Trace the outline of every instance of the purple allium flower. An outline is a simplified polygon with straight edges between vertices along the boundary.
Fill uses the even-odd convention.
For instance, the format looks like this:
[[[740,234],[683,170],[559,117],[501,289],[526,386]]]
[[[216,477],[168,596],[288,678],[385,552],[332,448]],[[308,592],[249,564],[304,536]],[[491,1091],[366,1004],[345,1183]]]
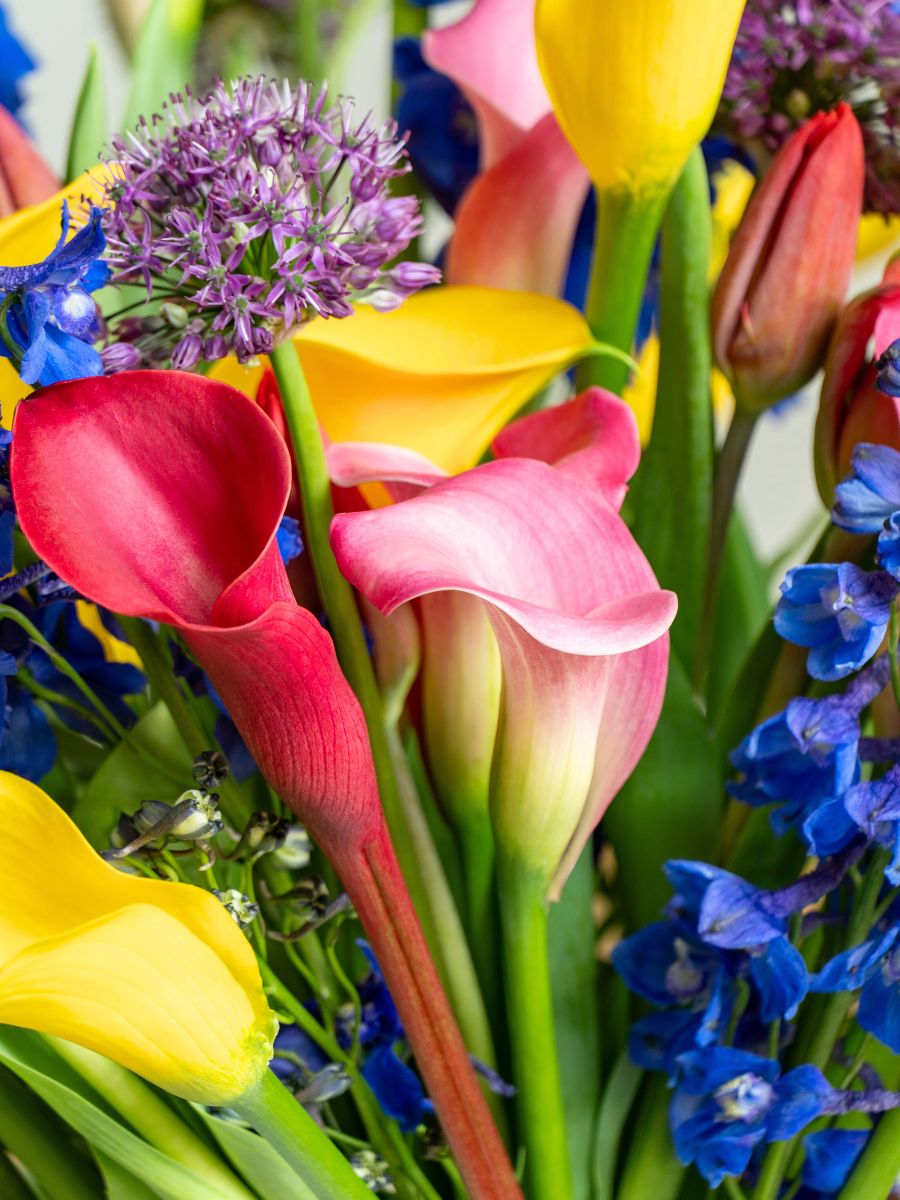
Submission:
[[[794,130],[813,112],[832,109],[841,101],[849,103],[862,127],[867,163],[865,202],[866,210],[887,213],[900,212],[900,6],[888,0],[749,0],[744,12],[724,88],[716,127],[749,148],[752,154],[774,153]]]
[[[419,263],[389,270],[389,262],[405,249],[422,225],[416,198],[389,196],[390,181],[408,171],[405,146],[392,121],[377,129],[368,117],[356,121],[349,100],[327,106],[325,89],[315,94],[306,82],[293,89],[262,78],[215,85],[207,97],[175,96],[151,122],[142,119],[136,131],[114,139],[109,157],[115,177],[108,187],[108,258],[117,283],[142,282],[149,298],[162,301],[158,316],[111,321],[113,339],[134,345],[146,364],[192,368],[198,361],[235,353],[242,362],[269,351],[299,324],[315,316],[350,316],[357,301],[388,309],[441,276],[436,269]]]

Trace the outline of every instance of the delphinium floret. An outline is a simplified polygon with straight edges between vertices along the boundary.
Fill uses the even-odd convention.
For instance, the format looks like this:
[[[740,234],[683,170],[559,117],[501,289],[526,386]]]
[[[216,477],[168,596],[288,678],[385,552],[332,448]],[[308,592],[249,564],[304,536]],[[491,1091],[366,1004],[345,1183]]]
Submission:
[[[124,310],[110,321],[111,344],[130,347],[127,365],[173,366],[184,370],[233,352],[242,363],[268,351],[311,317],[347,317],[360,301],[387,310],[440,277],[436,268],[418,263],[389,264],[418,234],[422,221],[416,197],[389,195],[391,182],[408,171],[405,146],[392,121],[378,128],[369,117],[357,118],[349,99],[330,102],[326,91],[302,82],[295,87],[261,78],[216,84],[206,97],[173,96],[160,115],[113,140],[109,156],[112,177],[107,186],[108,259],[117,284],[138,284],[158,305],[150,316]]]

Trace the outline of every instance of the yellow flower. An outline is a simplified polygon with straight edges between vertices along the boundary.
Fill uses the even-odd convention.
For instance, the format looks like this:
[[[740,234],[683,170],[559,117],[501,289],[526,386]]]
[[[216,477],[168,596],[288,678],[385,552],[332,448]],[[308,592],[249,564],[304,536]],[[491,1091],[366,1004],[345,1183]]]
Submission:
[[[552,0],[537,0],[536,31],[539,64],[555,111],[563,129],[587,167],[598,190],[620,189],[632,193],[665,191],[674,183],[690,152],[707,131],[716,110],[744,3],[740,0]]]
[[[140,668],[142,664],[139,656],[130,644],[118,638],[107,629],[102,620],[97,606],[88,602],[79,600],[76,604],[76,611],[81,625],[96,637],[101,645],[106,662],[135,665]]]
[[[396,443],[415,449],[452,474],[474,465],[498,430],[555,375],[595,349],[584,317],[569,304],[546,296],[476,287],[446,286],[421,292],[387,315],[362,306],[352,317],[340,320],[313,320],[294,337],[321,423],[330,439]],[[264,367],[242,367],[230,358],[215,364],[210,375],[254,396]]]
[[[128,876],[101,860],[68,817],[40,788],[10,773],[0,771],[0,1022],[55,1035],[105,1055],[176,1095],[208,1105],[225,1105],[239,1098],[262,1078],[271,1054],[276,1022],[264,996],[254,953],[231,917],[211,894],[193,886]]]

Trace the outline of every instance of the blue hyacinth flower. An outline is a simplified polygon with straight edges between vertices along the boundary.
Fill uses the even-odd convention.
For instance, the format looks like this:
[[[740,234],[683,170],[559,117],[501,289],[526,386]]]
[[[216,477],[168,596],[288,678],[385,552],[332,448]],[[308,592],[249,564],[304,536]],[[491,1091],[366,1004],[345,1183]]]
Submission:
[[[851,460],[852,474],[837,486],[832,517],[834,525],[854,533],[877,533],[894,512],[900,510],[900,453],[890,447],[866,443],[855,446]]]
[[[885,571],[868,572],[852,563],[835,564],[810,564],[787,571],[774,617],[775,629],[785,640],[810,649],[806,667],[813,678],[828,681],[840,679],[856,670],[873,657],[882,641],[889,621],[891,604],[900,589],[900,584]]]

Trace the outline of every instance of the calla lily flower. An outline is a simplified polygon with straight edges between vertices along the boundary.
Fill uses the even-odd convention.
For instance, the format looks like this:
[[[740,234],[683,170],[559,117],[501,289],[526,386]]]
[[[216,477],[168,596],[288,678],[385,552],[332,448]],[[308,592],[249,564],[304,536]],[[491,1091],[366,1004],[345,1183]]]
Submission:
[[[458,472],[476,463],[496,432],[555,375],[597,348],[583,317],[574,307],[550,297],[473,287],[439,287],[414,295],[393,313],[380,313],[363,307],[344,321],[311,321],[294,338],[323,429],[331,440],[400,443],[432,460],[448,472]],[[231,358],[215,363],[210,376],[234,386],[255,397],[265,366],[243,367]]]
[[[209,677],[269,782],[294,809],[342,877],[386,977],[418,1061],[467,1185],[476,1197],[516,1197],[518,1187],[469,1062],[396,862],[381,809],[363,714],[337,663],[331,639],[311,613],[295,604],[277,545],[276,533],[289,493],[292,467],[284,441],[260,408],[225,385],[184,373],[145,371],[75,381],[44,389],[17,410],[12,469],[20,523],[36,552],[84,596],[117,612],[164,621],[177,629]]]
[[[541,118],[550,111],[550,102],[537,62],[534,37],[534,0],[478,0],[467,16],[450,26],[426,32],[423,38],[423,55],[432,68],[450,77],[462,89],[477,114],[481,135],[481,168],[486,170],[502,159]]]
[[[249,944],[223,906],[211,894],[193,886],[145,879],[125,874],[103,861],[60,807],[37,786],[7,772],[0,772],[0,885],[3,919],[0,929],[0,1022],[62,1037],[105,1055],[174,1094],[207,1105],[228,1105],[259,1082],[268,1065],[277,1024],[265,998],[255,957]]]
[[[623,190],[630,193],[664,192],[675,182],[691,151],[707,131],[716,110],[745,0],[693,0],[679,4],[669,0],[610,0],[585,6],[581,0],[536,0],[536,34],[538,62],[557,117],[599,190]]]
[[[503,674],[503,696],[491,801],[495,835],[518,860],[543,874],[556,897],[587,838],[647,744],[661,709],[668,655],[666,632],[675,614],[675,596],[660,590],[645,559],[612,507],[546,464],[515,458],[487,464],[438,484],[403,503],[373,511],[338,515],[332,524],[332,544],[344,574],[385,614],[417,597],[451,590],[476,597],[483,605],[499,645]],[[531,501],[536,494],[543,500],[537,510]]]

